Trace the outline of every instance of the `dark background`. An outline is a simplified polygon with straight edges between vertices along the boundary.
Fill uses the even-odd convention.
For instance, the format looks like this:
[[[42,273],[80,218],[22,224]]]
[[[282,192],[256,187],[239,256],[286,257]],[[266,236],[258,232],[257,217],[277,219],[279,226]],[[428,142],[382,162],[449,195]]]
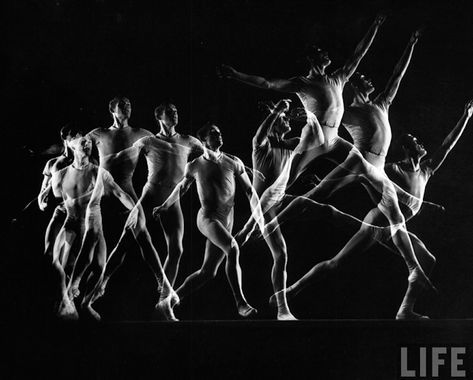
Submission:
[[[367,30],[378,11],[386,10],[388,17],[358,69],[370,76],[381,91],[413,31],[419,26],[426,27],[389,115],[394,135],[389,160],[401,158],[395,140],[404,132],[414,133],[433,152],[460,117],[466,100],[473,96],[473,6],[467,1],[435,3],[428,1],[287,1],[157,2],[151,7],[131,1],[10,1],[4,6],[1,60],[4,127],[3,208],[6,223],[16,217],[16,224],[6,226],[2,252],[3,297],[10,309],[3,317],[28,320],[48,316],[46,297],[50,290],[42,257],[43,234],[52,211],[41,213],[35,206],[20,214],[24,205],[38,194],[46,156],[30,155],[28,149],[40,152],[59,140],[58,129],[68,121],[78,119],[91,129],[113,123],[106,107],[113,96],[122,94],[130,98],[133,106],[131,125],[157,132],[152,109],[163,100],[171,100],[179,107],[179,131],[193,133],[209,119],[221,127],[224,139],[223,150],[239,157],[251,167],[251,137],[264,116],[257,109],[257,100],[279,99],[281,95],[218,79],[214,68],[220,63],[228,63],[245,72],[274,77],[306,75],[308,68],[302,53],[305,43],[316,43],[328,49],[334,69],[343,64]],[[467,318],[473,316],[472,243],[472,134],[468,129],[442,168],[429,183],[425,199],[446,206],[445,214],[426,207],[409,225],[439,260],[432,279],[440,294],[426,293],[417,310],[436,318]],[[363,254],[336,277],[312,286],[290,303],[295,316],[302,318],[393,318],[407,285],[407,271],[401,259],[378,246]],[[148,320],[155,300],[155,286],[145,265],[131,252],[124,266],[111,282],[107,296],[97,303],[97,309],[108,320]],[[288,281],[289,285],[316,262],[334,255],[355,231],[340,231],[325,221],[310,223],[294,222],[284,228],[289,250]],[[266,306],[271,290],[270,276],[271,256],[263,241],[242,248],[243,285],[249,302],[260,309],[260,318],[273,318],[276,314]],[[236,314],[222,267],[219,276],[175,312],[182,319],[236,319]],[[185,249],[177,284],[201,264],[205,241],[195,227],[196,197],[194,188],[182,201],[186,222]],[[361,217],[372,207],[364,191],[354,185],[336,194],[332,203]],[[249,213],[244,196],[237,199],[236,228],[243,224]],[[154,235],[159,252],[164,252],[159,227]],[[110,248],[114,236],[110,231]]]

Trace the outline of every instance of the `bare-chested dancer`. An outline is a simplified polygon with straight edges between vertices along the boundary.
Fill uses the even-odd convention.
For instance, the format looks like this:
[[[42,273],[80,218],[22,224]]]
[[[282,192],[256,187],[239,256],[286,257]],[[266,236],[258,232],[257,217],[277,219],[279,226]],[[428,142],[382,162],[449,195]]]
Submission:
[[[257,130],[253,140],[252,160],[253,164],[253,186],[259,197],[277,180],[288,163],[293,151],[299,143],[299,137],[288,139],[284,137],[291,130],[287,114],[289,107],[289,102],[281,99]],[[277,320],[296,320],[289,309],[285,295],[286,281],[287,250],[285,240],[279,228],[265,238],[273,256],[273,264],[271,276],[274,292],[277,298]],[[269,222],[277,215],[277,204],[265,213],[265,220]]]
[[[106,258],[106,248],[103,234],[100,202],[104,192],[111,192],[131,211],[135,204],[132,198],[121,189],[106,170],[95,165],[89,161],[92,145],[90,138],[78,135],[68,143],[74,154],[74,162],[65,168],[54,173],[52,180],[52,185],[55,196],[63,198],[67,217],[60,234],[64,239],[65,251],[69,251],[76,238],[83,238],[81,248],[72,273],[68,293],[66,293],[65,276],[60,265],[55,264],[62,273],[61,294],[62,300],[59,316],[67,316],[75,311],[71,300],[79,294],[79,287],[80,281],[87,267],[91,264],[91,273],[86,282],[90,292],[95,288],[102,274]],[[96,319],[100,319],[99,315],[91,308],[86,294],[82,303],[83,310]],[[55,244],[54,261],[58,262],[61,242]]]
[[[107,170],[112,176],[117,184],[137,202],[138,198],[133,187],[132,177],[138,162],[139,155],[137,155],[133,144],[141,138],[154,135],[145,129],[131,127],[128,122],[131,115],[131,102],[126,98],[114,98],[109,104],[109,109],[115,122],[110,128],[99,128],[88,133],[99,152],[100,166]],[[125,229],[117,245],[112,252],[107,262],[103,280],[97,289],[93,300],[102,295],[109,279],[113,272],[120,264],[124,260],[126,252],[137,242],[144,259],[151,269],[157,281],[160,292],[160,300],[157,305],[157,310],[163,314],[166,319],[175,320],[171,307],[171,300],[176,297],[169,282],[166,277],[159,257],[153,245],[144,220],[144,214],[141,206],[137,206],[139,210],[139,221],[135,229]]]
[[[237,157],[231,156],[220,151],[223,142],[220,129],[212,124],[207,124],[198,131],[198,136],[207,149],[204,155],[194,160],[186,166],[184,179],[178,184],[164,204],[154,209],[153,214],[156,218],[163,211],[167,209],[187,190],[195,179],[201,206],[197,219],[197,225],[200,231],[207,239],[204,261],[201,268],[189,276],[177,290],[177,294],[181,299],[214,277],[222,261],[226,256],[226,274],[233,293],[239,314],[244,317],[249,317],[255,314],[256,310],[248,304],[243,294],[241,281],[241,269],[239,263],[239,247],[232,235],[234,202],[236,179],[240,182],[249,198],[252,209],[259,206],[259,202],[241,161]]]
[[[463,114],[453,129],[445,139],[440,147],[430,159],[421,160],[427,153],[423,146],[411,135],[404,135],[401,142],[405,157],[401,162],[386,164],[385,168],[388,175],[402,191],[399,192],[400,206],[407,221],[418,213],[422,205],[427,184],[432,175],[437,171],[460,138],[467,124],[473,113],[473,99],[466,104]],[[389,222],[379,209],[374,208],[365,218],[359,231],[341,251],[334,258],[322,262],[316,265],[306,274],[287,289],[287,297],[293,297],[301,290],[311,283],[321,279],[337,270],[351,257],[367,249],[376,242],[386,245],[391,237],[389,231],[376,228],[380,226],[387,226]],[[396,316],[397,319],[427,319],[427,317],[418,314],[413,311],[416,300],[422,289],[414,287],[410,284]],[[415,235],[410,233],[411,240],[417,257],[425,272],[430,274],[436,261],[434,257],[428,250],[423,242]]]
[[[401,80],[406,70],[419,35],[417,31],[412,37],[385,90],[373,101],[369,101],[369,95],[374,89],[370,81],[362,76],[358,76],[354,88],[356,95],[353,104],[347,109],[344,118],[348,130],[353,137],[354,145],[344,162],[326,176],[320,184],[306,194],[290,203],[267,227],[267,234],[291,218],[298,217],[307,210],[305,197],[317,201],[327,198],[334,191],[350,182],[357,180],[362,182],[369,188],[374,188],[381,196],[376,199],[377,207],[390,221],[392,239],[406,263],[409,271],[409,282],[413,287],[426,288],[432,287],[431,283],[421,268],[415,255],[411,240],[405,226],[405,219],[399,207],[397,194],[394,186],[384,172],[384,159],[389,147],[391,139],[391,130],[388,111],[398,89]],[[359,238],[356,234],[353,239]],[[376,196],[370,191],[373,197]]]
[[[68,146],[70,140],[79,132],[70,126],[66,126],[61,129],[60,133],[64,150],[62,154],[47,161],[43,171],[43,179],[40,192],[37,199],[40,210],[45,211],[48,205],[49,198],[52,191],[51,180],[53,174],[71,164],[73,160],[73,154],[71,150]],[[59,232],[66,218],[66,211],[61,198],[61,203],[56,207],[54,211],[45,233],[45,248],[44,252],[47,257],[53,258],[53,253],[54,243]],[[59,259],[60,265],[64,268],[67,263],[67,258],[62,255]]]

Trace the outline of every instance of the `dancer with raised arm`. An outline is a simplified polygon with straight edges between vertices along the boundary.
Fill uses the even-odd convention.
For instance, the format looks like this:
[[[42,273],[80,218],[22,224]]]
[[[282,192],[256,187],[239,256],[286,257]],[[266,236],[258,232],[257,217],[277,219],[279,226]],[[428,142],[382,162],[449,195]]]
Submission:
[[[325,72],[331,61],[327,52],[316,46],[310,46],[305,53],[310,65],[310,70],[308,75],[304,77],[296,77],[289,79],[267,79],[259,76],[249,75],[239,72],[227,65],[221,65],[219,72],[220,76],[240,81],[246,84],[265,89],[297,94],[305,108],[309,121],[302,130],[300,143],[295,152],[299,153],[293,157],[291,177],[293,181],[306,165],[315,158],[323,154],[329,157],[337,157],[341,154],[346,154],[353,146],[338,136],[338,129],[343,116],[344,108],[342,93],[345,85],[356,69],[371,45],[380,25],[384,22],[385,16],[378,15],[365,36],[357,46],[354,53],[342,67],[329,74]],[[320,124],[312,122],[312,115],[316,116]]]
[[[79,284],[86,269],[91,265],[91,272],[87,281],[89,292],[94,289],[102,274],[106,258],[106,249],[105,240],[103,235],[100,202],[104,192],[111,192],[131,211],[134,206],[134,200],[127,194],[114,182],[112,177],[106,170],[91,163],[89,159],[92,148],[91,138],[78,135],[68,143],[74,154],[74,160],[72,164],[61,170],[54,173],[52,180],[52,186],[55,195],[62,198],[67,212],[67,217],[60,235],[64,237],[65,251],[69,251],[76,238],[82,239],[82,245],[77,259],[75,263],[67,293],[65,287],[66,282],[62,281],[62,309],[59,315],[64,316],[68,314],[71,300],[79,295]],[[81,305],[84,311],[95,319],[100,319],[99,315],[89,306],[87,293]],[[63,243],[59,242],[55,245],[54,259],[56,263],[59,259],[60,247]],[[58,270],[63,268],[57,264]],[[65,276],[62,270],[62,277],[64,280]],[[137,212],[134,217],[136,221]]]
[[[404,153],[404,159],[399,162],[386,164],[385,168],[388,175],[395,183],[399,189],[400,207],[407,221],[419,212],[423,201],[426,187],[431,177],[440,167],[460,138],[465,129],[467,124],[473,113],[473,99],[466,104],[463,114],[456,125],[430,159],[423,159],[427,152],[414,136],[408,135],[403,136],[401,143]],[[287,297],[291,298],[311,283],[321,279],[339,269],[349,258],[366,250],[375,242],[379,242],[393,250],[392,244],[387,245],[391,238],[389,228],[382,230],[378,226],[388,226],[389,222],[380,210],[375,207],[365,218],[359,231],[337,255],[331,259],[322,262],[316,265],[306,274],[287,289]],[[396,315],[396,319],[427,319],[427,317],[418,314],[413,311],[415,303],[422,289],[410,283],[402,303]],[[423,243],[416,235],[410,233],[411,240],[417,257],[425,272],[431,274],[436,260]],[[272,303],[277,301],[273,296]]]
[[[390,228],[393,241],[407,265],[409,273],[409,282],[413,287],[426,288],[433,287],[418,262],[408,233],[405,226],[405,219],[399,207],[396,191],[394,186],[383,171],[384,159],[391,141],[391,130],[388,111],[398,89],[401,80],[407,69],[415,44],[420,34],[416,31],[412,36],[404,53],[385,89],[372,103],[369,99],[369,95],[374,89],[370,81],[363,76],[359,75],[354,89],[356,93],[354,103],[348,108],[344,119],[348,124],[347,129],[352,134],[355,145],[344,162],[327,175],[315,188],[290,203],[273,221],[268,224],[266,233],[270,233],[288,220],[297,217],[309,210],[305,197],[317,201],[324,200],[334,191],[351,182],[358,181],[365,184],[367,188],[374,189],[378,196],[371,190],[369,192],[375,200],[377,207],[390,221]],[[351,241],[360,237],[355,235]]]
[[[99,152],[100,166],[108,171],[119,186],[137,202],[138,198],[133,187],[132,178],[140,156],[133,144],[141,138],[154,135],[145,129],[131,127],[128,122],[131,115],[131,103],[126,97],[112,99],[109,104],[109,110],[114,120],[114,124],[108,128],[98,128],[88,133]],[[156,309],[165,318],[169,320],[175,320],[171,306],[171,302],[177,302],[175,293],[166,277],[159,257],[154,247],[146,225],[144,213],[139,204],[138,222],[135,229],[125,229],[119,241],[107,261],[106,268],[103,279],[96,289],[92,302],[104,293],[105,286],[114,270],[123,262],[126,253],[132,246],[137,244],[145,261],[151,269],[158,284],[158,290],[160,294]]]
[[[259,197],[277,180],[288,163],[293,151],[299,143],[299,137],[288,139],[284,136],[291,130],[288,117],[286,114],[289,110],[289,101],[284,99],[277,103],[259,127],[253,139],[252,159],[253,163],[253,186]],[[286,271],[287,259],[287,249],[285,241],[279,228],[274,233],[266,237],[266,242],[271,251],[273,258],[273,263],[271,275],[274,293],[276,294],[277,320],[295,320],[288,306],[285,293],[287,275]],[[265,213],[265,221],[270,221],[277,215],[277,204]],[[254,219],[250,219],[250,223],[254,223]]]
[[[236,181],[240,182],[249,198],[252,210],[259,207],[259,201],[252,187],[241,160],[220,151],[223,142],[220,130],[216,125],[208,123],[198,131],[198,136],[207,149],[204,155],[187,164],[184,179],[177,185],[163,205],[155,208],[152,214],[157,218],[161,212],[167,209],[178,200],[180,195],[186,192],[195,180],[201,205],[197,219],[197,225],[200,231],[207,239],[204,260],[200,269],[189,276],[177,290],[178,297],[182,299],[211,279],[214,278],[221,263],[226,257],[226,274],[234,296],[238,312],[243,317],[253,316],[257,311],[246,301],[242,289],[241,269],[239,263],[239,247],[232,235],[234,202]]]

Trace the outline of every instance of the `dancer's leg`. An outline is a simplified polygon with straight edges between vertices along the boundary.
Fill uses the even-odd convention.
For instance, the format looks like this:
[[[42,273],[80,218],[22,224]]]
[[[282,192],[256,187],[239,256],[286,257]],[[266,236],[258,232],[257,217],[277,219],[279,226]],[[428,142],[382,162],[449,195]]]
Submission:
[[[167,245],[168,250],[168,254],[164,264],[164,270],[168,279],[173,287],[174,285],[179,268],[179,264],[183,251],[183,245],[182,243],[184,231],[184,221],[179,200],[177,201],[167,210],[160,215],[160,219]]]

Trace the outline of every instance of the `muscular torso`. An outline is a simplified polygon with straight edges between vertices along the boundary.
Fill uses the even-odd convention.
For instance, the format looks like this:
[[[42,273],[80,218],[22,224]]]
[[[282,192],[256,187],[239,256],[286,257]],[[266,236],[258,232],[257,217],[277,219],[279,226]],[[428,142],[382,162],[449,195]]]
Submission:
[[[299,77],[295,79],[298,83],[299,90],[296,93],[300,99],[304,106],[305,110],[311,112],[316,115],[323,129],[326,140],[331,141],[334,137],[338,135],[338,128],[342,119],[344,108],[342,93],[346,81],[341,74],[334,73],[330,75],[319,75],[311,78],[303,77]]]
[[[89,133],[89,134],[98,150],[99,154],[100,166],[105,169],[110,173],[117,184],[124,190],[135,198],[132,181],[134,171],[138,162],[139,154],[132,146],[139,139],[146,136],[153,136],[153,134],[147,130],[138,128],[125,127],[121,128],[114,128],[99,128]]]
[[[234,200],[236,183],[236,176],[240,175],[245,170],[240,160],[223,153],[218,160],[214,161],[201,156],[189,164],[189,172],[196,180],[197,189],[202,208],[209,211],[231,210],[234,204]]]
[[[85,217],[86,209],[93,193],[96,183],[98,171],[98,167],[90,163],[87,167],[80,170],[75,168],[71,165],[55,173],[53,177],[53,186],[55,189],[55,193],[61,193],[67,213],[70,218],[81,219]]]
[[[398,162],[385,165],[386,173],[391,180],[404,191],[398,192],[399,204],[403,213],[406,217],[408,219],[415,215],[420,209],[424,198],[426,186],[432,174],[432,172],[429,167],[422,163],[418,171],[409,170],[403,167],[402,163]]]
[[[203,150],[202,146],[198,140],[193,137],[176,133],[169,137],[158,134],[153,137],[146,137],[137,141],[136,145],[143,150],[147,161],[148,169],[148,173],[147,188],[154,192],[159,192],[162,198],[167,198],[174,188],[183,178],[185,167],[189,159],[195,158],[202,154]]]
[[[253,163],[253,185],[258,195],[260,195],[275,182],[282,172],[289,160],[291,154],[298,142],[298,139],[284,140],[279,140],[273,137],[268,137],[262,145],[257,144],[254,140],[253,145],[252,159]]]
[[[353,105],[347,108],[343,116],[343,123],[353,139],[354,146],[361,152],[366,159],[370,162],[370,155],[364,154],[367,152],[382,156],[386,156],[391,142],[392,137],[391,128],[389,122],[388,107],[383,103],[379,104],[375,102],[370,102],[365,104]]]

